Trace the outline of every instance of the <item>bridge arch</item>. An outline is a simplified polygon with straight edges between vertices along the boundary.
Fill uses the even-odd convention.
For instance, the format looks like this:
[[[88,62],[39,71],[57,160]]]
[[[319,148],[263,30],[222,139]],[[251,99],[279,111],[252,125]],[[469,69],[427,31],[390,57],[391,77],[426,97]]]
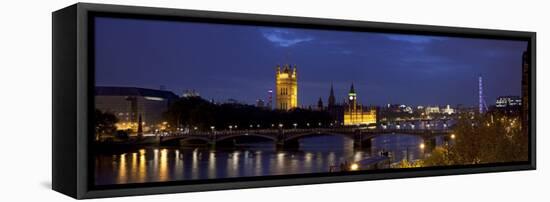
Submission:
[[[249,137],[258,137],[266,139],[273,141],[277,141],[277,139],[275,136],[266,134],[248,133],[246,134],[235,134],[218,137],[217,137],[215,141],[217,142],[221,142],[222,141],[236,138]]]
[[[162,137],[161,142],[162,143],[178,142],[185,141],[189,141],[198,140],[203,141],[207,143],[211,143],[211,139],[209,137],[197,136],[178,136],[174,137]]]
[[[353,134],[349,134],[332,132],[328,132],[322,131],[324,132],[318,131],[313,131],[309,132],[305,132],[303,133],[295,134],[285,137],[284,141],[290,141],[297,140],[304,137],[321,136],[325,135],[334,136],[341,136],[347,138],[353,139]]]

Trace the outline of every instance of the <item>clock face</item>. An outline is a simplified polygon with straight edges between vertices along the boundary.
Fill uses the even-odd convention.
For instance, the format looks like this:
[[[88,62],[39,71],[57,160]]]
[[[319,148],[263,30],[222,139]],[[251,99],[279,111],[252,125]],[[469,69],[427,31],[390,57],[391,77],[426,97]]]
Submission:
[[[352,96],[350,96],[349,99],[352,100],[355,98]]]

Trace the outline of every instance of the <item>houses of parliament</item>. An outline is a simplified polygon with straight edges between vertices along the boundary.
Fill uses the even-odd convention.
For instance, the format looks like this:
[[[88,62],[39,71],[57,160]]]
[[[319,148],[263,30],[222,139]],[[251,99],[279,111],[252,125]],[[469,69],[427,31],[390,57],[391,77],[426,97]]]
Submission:
[[[330,94],[328,98],[328,106],[324,109],[321,98],[319,100],[317,110],[325,110],[330,113],[334,120],[340,121],[344,126],[359,125],[368,125],[377,123],[377,114],[376,109],[365,107],[357,103],[357,94],[352,83],[346,101],[342,106],[336,103],[333,86],[331,84]],[[277,65],[275,78],[276,80],[276,109],[287,111],[298,107],[298,90],[297,65],[293,66],[286,64],[281,66]]]

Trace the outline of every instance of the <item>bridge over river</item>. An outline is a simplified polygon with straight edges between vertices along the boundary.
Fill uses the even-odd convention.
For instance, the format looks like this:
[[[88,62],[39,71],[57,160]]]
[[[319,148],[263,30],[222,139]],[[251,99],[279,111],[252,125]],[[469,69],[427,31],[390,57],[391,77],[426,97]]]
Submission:
[[[205,142],[210,145],[214,146],[218,143],[229,140],[233,140],[241,138],[252,137],[260,138],[273,141],[277,147],[296,147],[300,138],[318,135],[335,135],[342,136],[353,139],[355,147],[361,147],[365,146],[370,147],[372,139],[381,135],[392,134],[405,134],[418,136],[422,137],[425,141],[434,141],[435,137],[440,136],[449,136],[452,130],[424,129],[373,129],[351,128],[343,128],[318,128],[296,129],[264,129],[212,131],[193,131],[185,133],[183,132],[176,132],[161,134],[157,135],[159,144],[179,144],[182,142],[193,140],[200,140]]]

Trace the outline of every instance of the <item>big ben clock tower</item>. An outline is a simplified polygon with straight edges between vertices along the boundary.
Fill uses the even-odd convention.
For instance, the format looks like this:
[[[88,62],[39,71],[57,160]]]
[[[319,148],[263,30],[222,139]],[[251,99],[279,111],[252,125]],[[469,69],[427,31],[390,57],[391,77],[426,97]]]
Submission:
[[[357,95],[353,84],[352,82],[350,90],[348,94],[348,101],[346,110],[344,112],[344,125],[348,126],[353,125],[367,125],[376,124],[376,109],[370,109],[367,107],[365,108],[357,103]]]
[[[357,95],[355,91],[353,83],[351,85],[350,92],[348,93],[348,97],[350,106],[350,110],[351,110],[355,111],[357,108]]]

